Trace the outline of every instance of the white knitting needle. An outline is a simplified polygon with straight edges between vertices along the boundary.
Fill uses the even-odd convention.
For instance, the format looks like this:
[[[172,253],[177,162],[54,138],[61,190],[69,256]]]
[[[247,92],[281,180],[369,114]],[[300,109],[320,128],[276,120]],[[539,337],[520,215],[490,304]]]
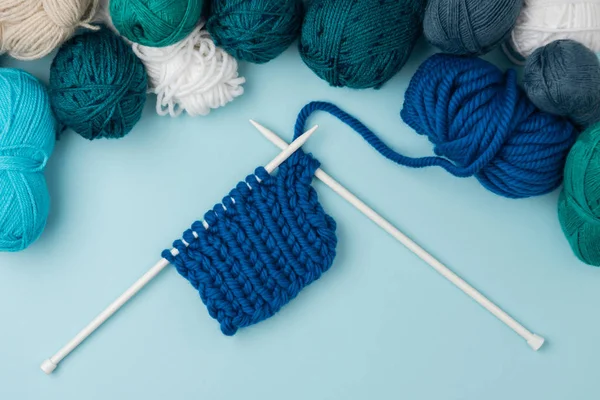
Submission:
[[[164,269],[170,263],[163,258],[140,278],[84,328],[79,333],[54,355],[41,364],[41,368],[46,374],[50,374],[57,368],[58,364],[99,327],[114,314],[128,301]],[[287,145],[282,149],[283,151],[264,167],[267,172],[271,173],[305,143],[316,130],[319,126],[315,126],[299,137],[288,146]],[[176,249],[172,249],[171,253],[175,256],[180,253]],[[208,228],[208,224],[204,223],[205,228]]]
[[[354,195],[320,168],[315,171],[315,176],[372,221],[406,247],[452,283],[527,341],[527,343],[532,349],[537,351],[544,343],[544,338],[528,330],[500,308],[422,248]],[[254,121],[250,120],[260,133],[282,150],[287,147],[287,143],[273,132]]]

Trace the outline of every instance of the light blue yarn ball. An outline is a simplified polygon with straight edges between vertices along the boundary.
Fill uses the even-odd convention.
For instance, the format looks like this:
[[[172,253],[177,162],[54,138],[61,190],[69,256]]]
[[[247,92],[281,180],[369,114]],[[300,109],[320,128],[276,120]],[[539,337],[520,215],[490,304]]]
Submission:
[[[56,138],[57,126],[51,110],[49,98],[45,88],[35,77],[21,70],[4,68],[0,68],[0,247],[0,251],[19,251],[25,249],[40,236],[45,226],[49,211],[50,199],[43,170],[53,150]]]

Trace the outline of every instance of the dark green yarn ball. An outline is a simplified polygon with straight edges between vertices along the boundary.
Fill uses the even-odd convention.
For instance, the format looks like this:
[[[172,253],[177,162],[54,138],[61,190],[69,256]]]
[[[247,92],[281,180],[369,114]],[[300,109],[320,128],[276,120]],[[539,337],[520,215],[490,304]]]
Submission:
[[[394,76],[404,65],[408,59],[417,40],[422,32],[422,23],[426,4],[426,0],[313,0],[308,4],[300,40],[300,53],[305,63],[320,77],[334,86],[356,88],[378,88]]]
[[[595,124],[582,133],[568,155],[564,175],[564,188],[559,198],[558,213],[560,222],[564,233],[575,255],[585,263],[595,266],[600,266],[600,124]]]
[[[265,63],[275,58],[288,48],[299,36],[302,23],[304,9],[302,0],[212,0],[211,7],[211,15],[207,22],[207,29],[217,45],[225,50],[236,59],[260,64]]]
[[[111,0],[109,5],[112,22],[121,35],[133,42],[152,47],[164,47],[177,43],[189,35],[197,25],[201,17],[203,6],[203,0]]]
[[[143,64],[135,55],[129,45],[106,27],[99,31],[84,33],[69,40],[61,47],[51,65],[49,84],[51,105],[58,120],[88,140],[99,138],[120,138],[127,134],[140,119],[146,99],[147,77]]]

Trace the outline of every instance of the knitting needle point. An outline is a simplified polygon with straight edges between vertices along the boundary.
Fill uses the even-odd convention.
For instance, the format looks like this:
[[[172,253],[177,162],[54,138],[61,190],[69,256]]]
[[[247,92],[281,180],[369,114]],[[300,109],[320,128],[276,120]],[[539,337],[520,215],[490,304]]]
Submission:
[[[121,295],[84,328],[70,341],[54,355],[43,362],[40,367],[46,374],[52,373],[57,367],[60,362],[116,312],[166,267],[170,263],[163,258],[149,270]],[[305,143],[316,130],[319,126],[315,126],[300,136],[288,146],[283,147],[282,152],[277,155],[274,159],[265,166],[265,170],[270,174]],[[175,256],[179,253],[175,248],[170,251]],[[209,226],[205,224],[205,227]]]
[[[495,304],[427,252],[354,195],[321,169],[315,171],[315,176],[372,221],[406,247],[412,252],[474,300],[523,338],[532,349],[536,351],[544,344],[544,338],[528,330]],[[266,138],[281,149],[286,148],[287,143],[273,132],[254,121],[250,120],[251,124]]]

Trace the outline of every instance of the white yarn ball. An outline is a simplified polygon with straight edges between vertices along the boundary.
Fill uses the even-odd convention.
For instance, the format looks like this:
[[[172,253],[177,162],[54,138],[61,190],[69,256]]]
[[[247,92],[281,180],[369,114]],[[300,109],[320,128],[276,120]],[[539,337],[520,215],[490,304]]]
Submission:
[[[596,53],[600,51],[600,0],[563,1],[559,0],[525,0],[523,8],[508,43],[504,48],[508,56],[515,62],[520,63],[538,48],[560,39],[570,39],[582,43]]]
[[[94,17],[98,4],[98,0],[0,0],[0,52],[6,52],[12,57],[23,60],[29,60],[42,58],[59,46],[73,35],[78,27],[82,27],[90,29],[98,29],[89,24]]]
[[[156,48],[133,44],[133,50],[145,65],[149,78],[151,92],[157,95],[156,111],[160,115],[178,116],[185,110],[190,116],[207,115],[213,109],[223,106],[243,94],[243,88],[244,78],[238,76],[238,65],[236,60],[222,49],[217,47],[201,23],[186,39],[168,47]]]

